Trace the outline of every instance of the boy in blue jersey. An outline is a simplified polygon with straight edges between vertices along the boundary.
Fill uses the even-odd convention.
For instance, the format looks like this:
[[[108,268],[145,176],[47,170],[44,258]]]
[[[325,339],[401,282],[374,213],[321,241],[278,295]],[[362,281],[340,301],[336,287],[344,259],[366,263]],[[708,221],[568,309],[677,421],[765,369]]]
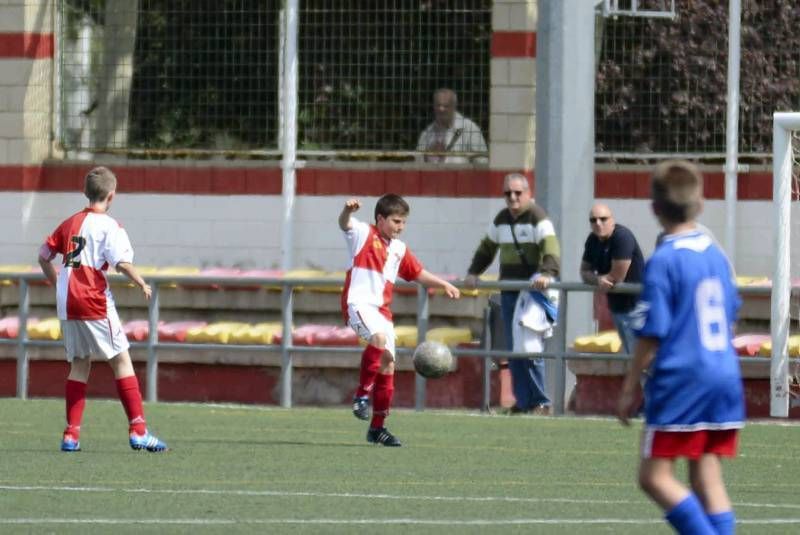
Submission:
[[[635,311],[633,325],[638,338],[631,365],[624,381],[616,416],[627,426],[628,417],[636,406],[636,391],[642,373],[647,370],[648,378],[645,387],[645,425],[642,438],[639,483],[644,492],[665,510],[666,519],[679,533],[732,534],[735,529],[735,518],[723,479],[720,458],[736,456],[738,429],[743,427],[745,417],[743,388],[738,359],[731,343],[731,331],[740,302],[727,258],[708,236],[695,228],[695,220],[702,207],[702,175],[694,165],[681,161],[667,161],[656,167],[652,179],[652,210],[667,235],[646,264],[641,297]],[[673,471],[676,458],[688,458],[690,489],[675,478]]]

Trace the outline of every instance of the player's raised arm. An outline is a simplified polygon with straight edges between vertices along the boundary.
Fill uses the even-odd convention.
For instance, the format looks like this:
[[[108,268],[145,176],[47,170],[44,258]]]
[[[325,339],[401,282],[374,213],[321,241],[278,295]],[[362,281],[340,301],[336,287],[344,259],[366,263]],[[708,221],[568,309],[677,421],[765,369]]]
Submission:
[[[431,273],[424,269],[423,269],[415,280],[427,287],[438,287],[443,289],[448,297],[455,299],[460,298],[460,291],[450,283]]]
[[[352,197],[351,199],[347,200],[339,216],[338,221],[339,226],[342,231],[347,231],[352,228],[351,215],[359,209],[361,204],[359,200]]]

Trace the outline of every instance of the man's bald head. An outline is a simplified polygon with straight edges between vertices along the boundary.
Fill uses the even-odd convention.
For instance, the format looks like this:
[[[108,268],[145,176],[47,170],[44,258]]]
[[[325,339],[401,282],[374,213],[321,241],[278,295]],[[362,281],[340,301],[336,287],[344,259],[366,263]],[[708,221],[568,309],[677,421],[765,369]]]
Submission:
[[[592,232],[594,234],[602,241],[606,240],[610,237],[614,230],[615,223],[612,212],[606,204],[600,203],[595,203],[590,210],[589,219]]]

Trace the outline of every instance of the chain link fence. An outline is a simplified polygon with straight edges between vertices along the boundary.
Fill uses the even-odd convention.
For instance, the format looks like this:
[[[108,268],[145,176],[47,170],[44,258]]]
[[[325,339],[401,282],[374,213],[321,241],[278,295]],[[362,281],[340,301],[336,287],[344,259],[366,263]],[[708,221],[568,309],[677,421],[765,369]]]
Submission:
[[[672,20],[623,17],[602,19],[598,22],[599,42],[596,94],[596,150],[599,155],[628,154],[675,153],[723,157],[725,148],[728,24],[728,3],[714,0],[677,0],[676,5],[677,18]],[[739,149],[743,157],[766,158],[771,157],[772,137],[772,112],[800,110],[800,34],[796,31],[800,21],[800,5],[794,0],[761,0],[742,3],[741,40],[741,97]]]
[[[244,0],[61,0],[60,5],[59,139],[67,150],[116,150],[277,152],[279,144],[282,31],[281,2],[255,2]],[[433,120],[433,91],[441,87],[453,88],[458,93],[459,109],[488,133],[490,76],[491,0],[420,0],[416,1],[306,0],[300,3],[299,54],[298,149],[309,151],[414,151],[421,131]]]
[[[90,151],[160,151],[171,154],[194,150],[275,154],[279,153],[282,30],[281,2],[253,2],[245,0],[60,0],[57,137],[66,149]],[[433,121],[432,94],[439,87],[455,89],[460,113],[473,120],[485,136],[489,131],[491,0],[337,0],[305,0],[300,3],[298,150],[344,155],[366,151],[379,154],[415,151],[420,133]],[[596,97],[596,152],[602,157],[680,154],[722,158],[725,150],[728,3],[714,0],[676,0],[676,19],[625,17],[598,18]],[[794,0],[766,0],[742,3],[740,150],[744,158],[769,158],[772,111],[800,110],[800,5]]]

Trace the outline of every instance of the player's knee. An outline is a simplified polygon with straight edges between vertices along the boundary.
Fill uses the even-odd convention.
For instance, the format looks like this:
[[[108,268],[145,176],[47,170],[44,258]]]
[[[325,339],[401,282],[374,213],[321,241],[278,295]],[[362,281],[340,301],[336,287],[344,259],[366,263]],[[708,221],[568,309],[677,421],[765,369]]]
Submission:
[[[78,379],[88,377],[91,367],[91,359],[88,357],[74,357],[70,364],[70,377],[74,379]]]
[[[394,373],[395,366],[394,361],[391,356],[388,352],[384,352],[381,359],[380,373],[386,375]]]
[[[134,374],[132,362],[128,351],[124,351],[111,359],[110,359],[109,363],[116,378],[126,377]]]
[[[653,496],[651,495],[655,494],[658,488],[658,479],[652,471],[640,470],[638,474],[638,484],[641,490],[647,494]]]
[[[385,349],[387,341],[387,336],[382,333],[375,333],[370,339],[369,344],[381,349]]]

